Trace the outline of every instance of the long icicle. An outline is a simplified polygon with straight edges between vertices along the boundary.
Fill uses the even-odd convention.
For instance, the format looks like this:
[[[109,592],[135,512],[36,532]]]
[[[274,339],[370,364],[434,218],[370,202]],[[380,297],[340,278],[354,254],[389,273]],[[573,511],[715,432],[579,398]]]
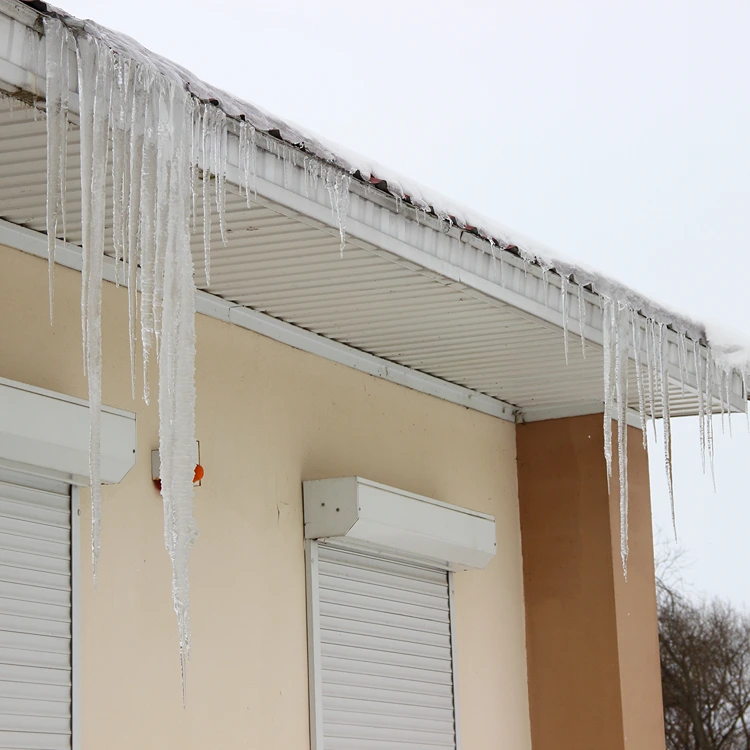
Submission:
[[[59,223],[63,220],[67,156],[67,127],[69,80],[68,40],[69,34],[63,24],[55,19],[44,17],[44,25],[46,44],[46,65],[45,74],[47,87],[46,98],[47,124],[46,227],[48,240],[49,317],[52,325],[54,317],[54,286],[55,254]]]
[[[714,491],[716,490],[714,455],[713,413],[714,383],[715,366],[713,360],[711,349],[707,347],[706,364],[706,396],[705,400],[706,412],[706,436],[711,474]]]
[[[635,362],[637,387],[639,403],[639,413],[642,436],[643,449],[648,450],[646,413],[641,354],[641,335],[640,316],[633,310],[631,310],[631,321],[633,337],[634,358]]]
[[[79,122],[81,150],[81,190],[82,256],[81,319],[82,339],[83,365],[84,376],[88,377],[88,317],[87,313],[89,270],[88,266],[91,243],[91,208],[92,195],[91,188],[93,164],[94,96],[94,83],[96,76],[97,50],[95,42],[89,37],[84,36],[79,39],[77,45],[78,84],[79,94]]]
[[[154,273],[154,264],[156,229],[157,142],[158,124],[158,94],[152,77],[144,70],[143,90],[144,106],[144,130],[142,154],[142,169],[140,178],[139,249],[141,273],[141,288],[140,311],[143,383],[143,398],[146,404],[150,404],[150,356],[155,335],[153,311]]]
[[[583,294],[583,285],[579,282],[577,285],[578,309],[578,315],[580,331],[582,355],[584,360],[586,358],[586,336],[585,332],[586,320],[586,306]]]
[[[603,307],[603,346],[604,370],[603,374],[604,384],[604,403],[603,407],[604,413],[604,444],[608,489],[612,475],[612,389],[612,352],[614,328],[614,309],[612,300],[605,297]]]
[[[630,332],[629,327],[630,322],[627,306],[617,302],[616,320],[615,367],[616,406],[618,425],[618,466],[620,499],[620,541],[621,559],[625,578],[627,581],[629,544],[628,527],[629,514],[627,432],[628,388],[628,377],[629,361],[628,356]]]
[[[655,394],[655,381],[656,359],[654,332],[654,321],[647,318],[645,331],[646,335],[647,369],[649,389],[648,390],[650,418],[654,432],[654,438],[657,439],[656,425],[655,422],[656,417]]]
[[[659,324],[659,356],[661,387],[662,412],[665,470],[667,479],[670,503],[671,516],[675,541],[677,541],[677,536],[674,495],[671,449],[671,425],[669,403],[668,349],[669,342],[665,333],[665,324]]]
[[[102,45],[97,45],[96,79],[94,83],[93,108],[93,127],[91,184],[82,186],[82,190],[90,190],[91,223],[89,231],[90,245],[84,251],[88,257],[88,269],[86,309],[87,325],[87,347],[86,352],[88,379],[88,392],[90,415],[90,445],[89,456],[91,485],[90,489],[92,510],[92,560],[95,584],[97,579],[100,548],[101,510],[101,465],[102,343],[101,318],[104,250],[105,239],[106,181],[108,154],[108,124],[111,104],[113,69],[113,56],[110,50]]]
[[[170,120],[173,124],[171,139],[160,140],[160,147],[169,148],[168,158],[170,162],[168,192],[159,196],[159,202],[167,204],[168,220],[167,243],[160,251],[164,253],[163,306],[159,384],[160,442],[161,468],[165,526],[165,542],[172,561],[174,609],[177,614],[184,704],[186,700],[186,670],[190,655],[189,583],[188,558],[197,534],[192,510],[195,433],[195,291],[189,229],[189,134],[186,127],[188,104],[185,92],[171,85],[168,92]]]
[[[705,422],[704,391],[703,358],[699,355],[698,342],[693,340],[693,353],[696,377],[696,383],[699,415],[699,440],[703,474],[705,474],[706,468],[706,427]]]
[[[569,314],[568,309],[568,277],[564,274],[560,274],[561,284],[561,301],[563,325],[563,333],[565,360],[567,366],[569,362],[569,343],[568,318]]]

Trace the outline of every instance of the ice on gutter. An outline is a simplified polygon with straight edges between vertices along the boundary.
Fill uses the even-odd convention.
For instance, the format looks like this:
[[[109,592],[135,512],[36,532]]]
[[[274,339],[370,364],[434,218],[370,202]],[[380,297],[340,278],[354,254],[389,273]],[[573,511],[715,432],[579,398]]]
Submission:
[[[658,305],[609,278],[559,255],[425,188],[196,79],[188,71],[149,51],[128,37],[56,11],[44,17],[46,93],[48,140],[47,226],[52,237],[64,230],[63,180],[69,107],[67,49],[76,49],[80,125],[83,234],[82,327],[91,412],[92,551],[95,564],[99,554],[100,500],[98,425],[101,406],[101,295],[105,216],[104,186],[108,169],[113,182],[113,242],[117,265],[130,270],[119,280],[128,287],[131,377],[135,389],[136,340],[140,338],[145,400],[152,348],[159,367],[160,442],[166,545],[173,563],[173,600],[179,623],[181,659],[184,677],[190,646],[188,557],[197,533],[192,510],[194,424],[195,286],[189,243],[191,231],[202,231],[205,244],[205,275],[210,276],[211,203],[215,203],[223,238],[229,132],[238,139],[239,186],[251,203],[254,196],[256,143],[261,134],[270,134],[281,158],[304,169],[307,182],[326,186],[343,247],[352,178],[370,182],[386,180],[389,193],[442,221],[477,233],[487,241],[487,252],[500,260],[509,252],[541,268],[544,277],[553,272],[560,277],[563,340],[567,351],[569,320],[575,320],[582,333],[587,322],[583,288],[595,290],[601,302],[604,357],[604,413],[605,457],[609,476],[619,475],[622,568],[627,572],[628,540],[627,420],[630,361],[635,360],[640,417],[644,432],[647,421],[663,417],[665,466],[672,495],[669,395],[670,373],[677,366],[681,379],[699,393],[700,441],[705,462],[713,464],[712,412],[718,399],[720,411],[730,410],[731,395],[740,392],[746,408],[749,347],[735,343],[720,330],[706,330],[698,323]],[[50,241],[50,297],[52,301],[55,242]],[[140,305],[135,297],[135,268],[140,268]],[[613,420],[617,423],[617,452],[613,432]],[[677,335],[676,350],[668,340]]]

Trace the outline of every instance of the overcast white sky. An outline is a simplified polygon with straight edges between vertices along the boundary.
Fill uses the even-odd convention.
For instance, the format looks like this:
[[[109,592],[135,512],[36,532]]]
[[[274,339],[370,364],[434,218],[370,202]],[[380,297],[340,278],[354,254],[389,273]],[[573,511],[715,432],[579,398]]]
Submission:
[[[628,3],[560,0],[380,0],[375,4],[338,0],[222,0],[163,3],[141,0],[57,0],[70,12],[130,34],[150,48],[187,66],[202,78],[391,167],[699,319],[720,320],[747,331],[750,327],[746,257],[750,246],[750,43],[750,4],[745,0],[632,0]],[[750,507],[746,475],[750,440],[743,416],[734,422],[734,440],[717,438],[717,494],[701,473],[695,420],[678,420],[673,429],[679,537],[692,562],[685,575],[694,588],[750,605],[746,572],[750,566]],[[651,455],[655,525],[669,531],[669,512],[658,445]]]

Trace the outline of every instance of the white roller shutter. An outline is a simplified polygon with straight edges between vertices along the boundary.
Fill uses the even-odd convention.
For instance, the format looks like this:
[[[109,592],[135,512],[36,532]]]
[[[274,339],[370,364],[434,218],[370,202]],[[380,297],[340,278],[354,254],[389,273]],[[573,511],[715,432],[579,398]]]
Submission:
[[[0,748],[47,750],[71,750],[72,663],[71,538],[71,488],[69,484],[24,475],[0,469]]]
[[[317,727],[316,750],[433,750],[456,747],[453,668],[448,573],[321,544],[314,546],[314,611],[317,664],[316,686],[321,695],[316,696]]]

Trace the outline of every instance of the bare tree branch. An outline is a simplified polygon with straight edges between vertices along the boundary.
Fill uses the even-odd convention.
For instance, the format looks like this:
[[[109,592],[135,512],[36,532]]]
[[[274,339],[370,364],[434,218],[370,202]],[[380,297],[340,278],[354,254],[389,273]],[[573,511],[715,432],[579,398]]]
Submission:
[[[748,750],[750,746],[750,617],[719,600],[703,601],[691,599],[682,593],[679,555],[660,558],[657,564],[657,594],[661,667],[666,740],[668,750]]]

